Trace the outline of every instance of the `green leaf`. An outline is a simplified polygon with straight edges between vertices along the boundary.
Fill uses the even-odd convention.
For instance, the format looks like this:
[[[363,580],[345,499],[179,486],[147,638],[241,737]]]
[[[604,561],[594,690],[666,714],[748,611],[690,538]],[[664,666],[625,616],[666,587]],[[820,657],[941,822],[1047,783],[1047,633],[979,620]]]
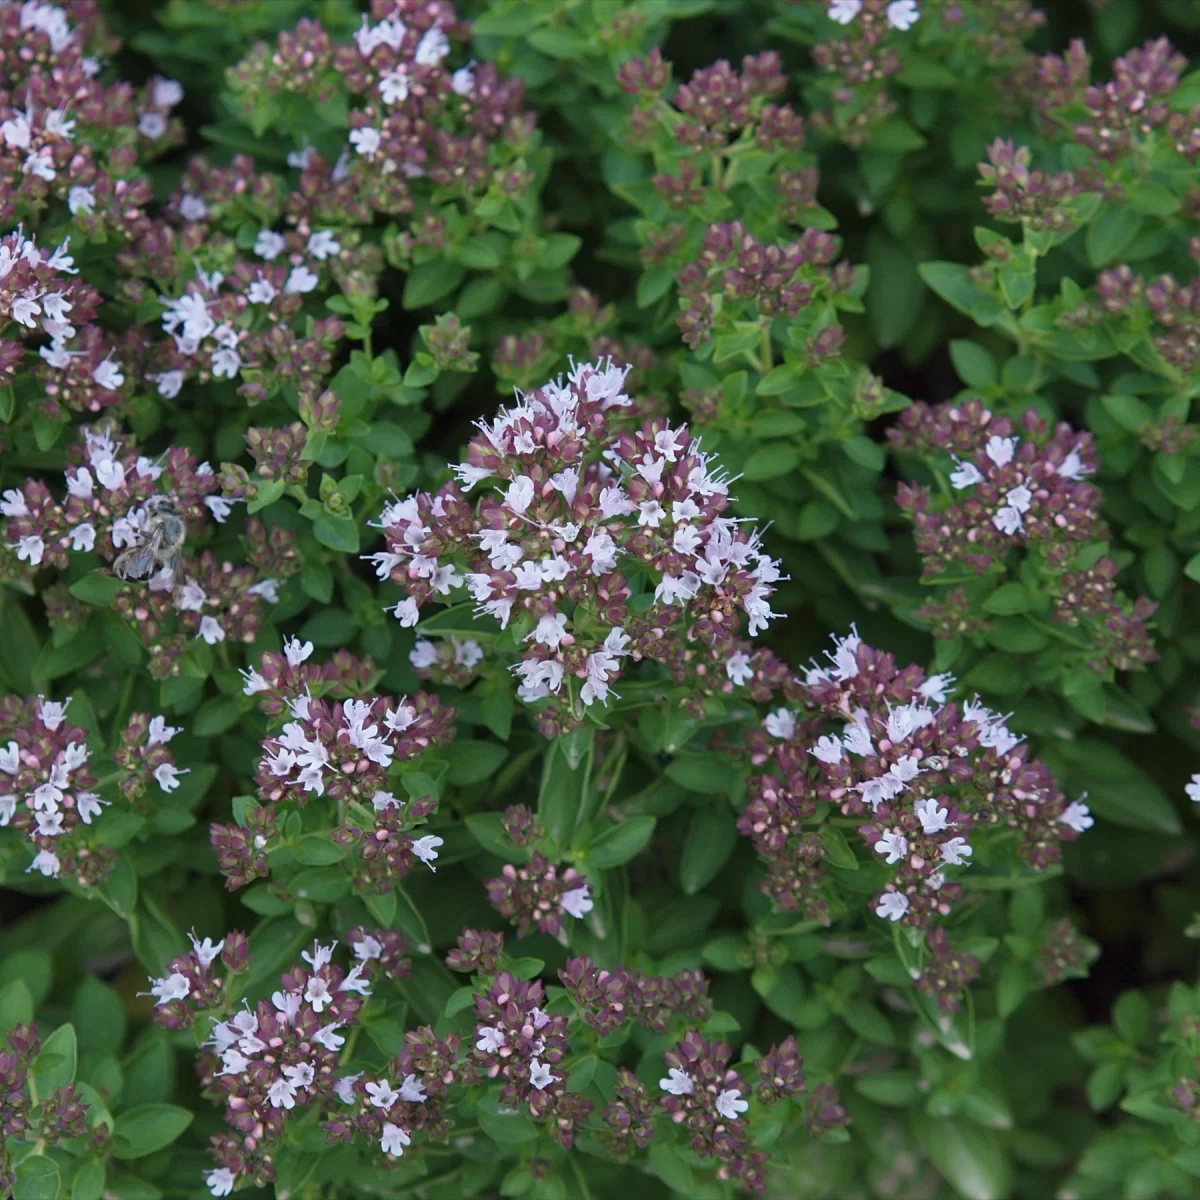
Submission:
[[[81,1164],[76,1171],[72,1181],[71,1200],[103,1200],[106,1177],[106,1165],[103,1159],[89,1159]]]
[[[995,385],[998,379],[996,363],[991,354],[976,342],[962,339],[950,340],[949,346],[951,359],[960,379],[969,387],[983,388]]]
[[[113,1131],[113,1154],[118,1159],[134,1159],[150,1155],[175,1141],[192,1122],[193,1114],[187,1109],[169,1104],[148,1104],[131,1109],[117,1116]]]
[[[715,802],[693,814],[685,839],[680,868],[680,884],[685,894],[694,895],[713,879],[732,855],[736,842],[736,829],[733,815],[723,803]]]
[[[859,863],[845,836],[839,828],[830,824],[824,824],[820,830],[820,837],[831,865],[842,869],[859,870]]]
[[[61,1185],[59,1166],[51,1158],[41,1155],[34,1155],[23,1160],[16,1168],[12,1200],[57,1200]]]
[[[600,50],[581,34],[571,29],[563,27],[547,27],[533,30],[526,38],[528,44],[551,58],[572,60],[593,55]]]
[[[918,1139],[933,1163],[949,1183],[967,1200],[1007,1200],[1012,1195],[1010,1166],[1002,1141],[997,1133],[969,1121],[955,1118],[937,1119],[920,1114],[914,1116],[914,1126]]]
[[[1094,268],[1101,268],[1113,262],[1130,244],[1141,230],[1144,218],[1131,208],[1111,204],[1102,208],[1096,218],[1086,229],[1085,247],[1089,263]]]
[[[955,262],[937,261],[919,264],[917,269],[922,280],[943,299],[961,312],[973,318],[977,324],[991,325],[1000,317],[1002,310],[995,297],[971,281],[966,267]]]
[[[984,600],[983,607],[985,611],[999,615],[1011,615],[1026,612],[1032,607],[1033,598],[1019,582],[1008,582],[1001,585]]]
[[[451,756],[447,778],[452,782],[460,785],[478,782],[489,777],[497,771],[508,756],[508,748],[495,743],[475,740],[462,740],[455,743]]]
[[[83,577],[70,586],[69,590],[72,595],[83,602],[101,607],[107,607],[122,590],[125,585],[120,579],[95,571]]]
[[[919,1071],[910,1069],[895,1069],[864,1076],[855,1083],[855,1090],[877,1103],[891,1107],[906,1107],[915,1104],[922,1096]]]
[[[795,469],[799,461],[799,452],[795,447],[781,444],[765,445],[756,450],[747,458],[743,470],[744,478],[751,482],[768,480],[789,473]]]
[[[1183,569],[1186,576],[1196,582],[1200,582],[1200,552],[1191,558],[1186,564]]]
[[[34,1010],[33,999],[28,988],[23,980],[17,979],[9,983],[0,990],[0,1036],[19,1024],[28,1024],[33,1020]]]
[[[403,307],[408,310],[429,306],[440,300],[458,287],[466,276],[466,270],[461,264],[441,259],[412,268],[406,280],[402,300]]]
[[[549,834],[560,846],[564,846],[583,815],[588,798],[588,784],[591,766],[591,730],[583,730],[576,734],[563,735],[556,739],[546,754],[539,791],[538,815]],[[586,745],[581,746],[579,735],[586,737]]]
[[[40,1098],[46,1098],[58,1088],[70,1085],[75,1079],[77,1057],[76,1034],[72,1025],[66,1024],[61,1026],[43,1042],[41,1051],[33,1062],[34,1085]]]
[[[79,1044],[86,1048],[118,1052],[124,1040],[126,1019],[124,1002],[119,992],[91,974],[81,981],[75,992],[72,1005],[72,1023],[75,1028]]]
[[[500,1145],[516,1145],[536,1140],[537,1130],[528,1117],[521,1113],[501,1114],[489,1111],[482,1106],[478,1110],[477,1116],[481,1130],[496,1143]]]
[[[356,554],[359,550],[359,534],[356,522],[351,518],[323,513],[313,521],[313,532],[318,542],[336,551],[349,554]]]
[[[1088,793],[1088,805],[1099,815],[1120,825],[1170,835],[1181,833],[1182,825],[1179,816],[1165,792],[1139,767],[1109,743],[1087,738],[1059,744],[1058,751],[1070,766],[1070,781],[1073,788]]]
[[[198,737],[214,737],[226,732],[239,722],[242,717],[242,706],[234,698],[221,696],[209,698],[197,711],[193,719],[191,732]]]
[[[297,844],[295,851],[297,861],[308,866],[324,866],[339,862],[345,857],[346,849],[334,843],[322,833],[312,833],[302,837]]]
[[[660,1136],[650,1144],[648,1155],[650,1167],[663,1184],[673,1192],[689,1197],[696,1197],[697,1191],[691,1168],[687,1163],[679,1149]]]
[[[852,999],[846,1004],[842,1017],[849,1028],[865,1041],[887,1045],[894,1044],[896,1037],[895,1032],[885,1016],[874,1005],[863,999]]]
[[[600,870],[610,869],[628,861],[641,851],[651,836],[656,824],[656,818],[652,816],[639,816],[608,827],[587,848],[588,863]]]

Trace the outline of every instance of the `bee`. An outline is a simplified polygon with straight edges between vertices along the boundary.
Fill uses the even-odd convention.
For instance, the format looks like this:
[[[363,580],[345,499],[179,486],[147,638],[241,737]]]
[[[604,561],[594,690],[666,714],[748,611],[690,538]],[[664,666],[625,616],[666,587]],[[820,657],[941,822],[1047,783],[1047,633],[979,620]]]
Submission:
[[[162,570],[168,570],[173,582],[186,534],[186,525],[175,497],[164,494],[156,494],[147,500],[143,509],[143,519],[137,535],[137,543],[120,554],[114,562],[114,573],[122,579],[149,579]]]

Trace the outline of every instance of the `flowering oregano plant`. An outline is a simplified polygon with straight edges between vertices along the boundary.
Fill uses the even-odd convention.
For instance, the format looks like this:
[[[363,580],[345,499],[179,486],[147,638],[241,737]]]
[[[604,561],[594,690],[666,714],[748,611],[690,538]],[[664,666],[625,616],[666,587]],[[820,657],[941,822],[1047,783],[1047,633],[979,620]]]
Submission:
[[[117,5],[108,0],[0,1],[0,582],[0,1192],[27,1200],[235,1195],[610,1198],[625,1196],[1191,1196],[1196,1173],[1195,804],[1200,802],[1199,443],[1195,435],[1200,85],[1187,6],[1016,0],[545,0],[293,0]]]

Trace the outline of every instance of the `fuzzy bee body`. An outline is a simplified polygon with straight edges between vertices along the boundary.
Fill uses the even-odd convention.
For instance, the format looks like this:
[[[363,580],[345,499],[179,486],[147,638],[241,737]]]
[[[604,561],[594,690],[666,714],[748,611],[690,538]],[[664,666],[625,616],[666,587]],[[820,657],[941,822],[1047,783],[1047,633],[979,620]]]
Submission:
[[[114,563],[114,574],[123,579],[147,579],[165,569],[170,571],[173,580],[186,534],[186,526],[176,500],[170,495],[154,495],[144,505],[144,516],[137,543],[119,555]]]

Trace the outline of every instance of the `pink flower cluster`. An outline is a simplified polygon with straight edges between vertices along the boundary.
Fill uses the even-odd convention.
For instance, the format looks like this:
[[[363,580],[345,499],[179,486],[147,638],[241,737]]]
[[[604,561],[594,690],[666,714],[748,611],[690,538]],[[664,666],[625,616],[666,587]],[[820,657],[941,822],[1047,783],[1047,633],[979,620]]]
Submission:
[[[933,406],[918,402],[904,412],[889,436],[895,447],[931,456],[947,451],[954,461],[948,482],[961,499],[955,497],[948,506],[935,505],[933,493],[922,485],[900,484],[897,503],[914,517],[917,549],[924,562],[924,576],[936,576],[957,560],[981,573],[1003,559],[1013,546],[1033,544],[1060,570],[1070,563],[1081,546],[1107,536],[1099,515],[1101,491],[1085,480],[1098,466],[1091,434],[1077,432],[1061,422],[1051,434],[1032,408],[1023,412],[1020,433],[1009,419],[996,416],[975,400],[963,405],[951,403]]]
[[[118,47],[99,27],[96,4],[86,0],[65,7],[29,0],[0,8],[0,58],[5,64],[5,88],[0,104],[0,212],[7,227],[18,221],[42,224],[47,209],[93,238],[110,230],[130,238],[147,227],[143,209],[152,199],[151,187],[139,171],[138,160],[151,157],[182,141],[182,124],[169,115],[184,93],[174,80],[152,78],[138,94],[128,82],[100,83],[104,55]],[[77,279],[67,236],[52,254],[19,228],[0,239],[0,320],[7,338],[0,340],[0,375],[6,383],[26,359],[24,339],[46,335],[49,339],[30,358],[44,390],[40,405],[44,415],[61,420],[65,409],[94,412],[113,405],[125,395],[131,348],[93,323],[100,296]],[[127,129],[134,135],[114,143],[114,132]]]
[[[87,731],[67,722],[70,700],[59,702],[40,697],[25,699],[6,695],[0,702],[0,827],[11,828],[26,840],[35,857],[26,872],[36,872],[47,878],[70,877],[83,886],[94,886],[110,872],[115,857],[112,851],[95,842],[93,824],[109,804],[96,790],[113,780],[98,781],[92,769]],[[152,780],[160,792],[169,793],[179,787],[179,776],[188,772],[176,768],[166,745],[179,730],[167,726],[163,718],[134,714],[113,757],[118,766],[116,781],[126,797],[140,795]]]
[[[744,618],[753,637],[775,616],[768,603],[780,570],[762,550],[757,532],[723,514],[729,503],[728,483],[685,428],[656,419],[631,432],[623,412],[634,404],[624,390],[625,369],[605,362],[575,365],[566,381],[552,381],[481,425],[464,462],[452,468],[459,479],[434,494],[419,493],[387,506],[381,518],[388,548],[371,556],[379,577],[400,583],[409,594],[392,609],[403,626],[414,626],[428,601],[468,594],[481,614],[514,631],[524,648],[512,670],[521,680],[518,697],[540,706],[546,731],[580,724],[585,707],[605,703],[629,660],[663,660],[680,641],[726,665],[729,692],[756,675],[738,631]],[[486,483],[489,491],[472,504],[466,493]]]
[[[289,160],[302,169],[300,189],[289,202],[290,214],[337,215],[368,224],[373,212],[406,213],[429,186],[477,197],[494,185],[509,195],[520,195],[532,177],[515,158],[534,135],[534,117],[521,109],[522,87],[516,79],[503,79],[491,64],[468,63],[453,69],[446,64],[453,53],[452,43],[465,40],[468,29],[447,0],[375,0],[349,43],[334,43],[316,21],[304,20],[294,30],[282,33],[273,49],[262,43],[232,73],[232,84],[248,109],[263,99],[289,93],[323,97],[335,86],[348,92],[352,101],[348,142],[332,167],[313,148],[299,147]],[[510,148],[511,166],[494,166],[493,153],[498,144]]]
[[[564,1015],[547,1013],[541,1006],[545,1001],[542,983],[519,980],[502,971],[484,994],[475,996],[476,1025],[469,1060],[485,1078],[504,1080],[499,1102],[514,1109],[526,1105],[531,1116],[547,1125],[550,1136],[568,1150],[572,1147],[574,1131],[594,1106],[589,1100],[566,1090],[566,1069],[560,1065],[568,1052],[568,1021]]]
[[[871,905],[878,916],[921,928],[947,913],[962,893],[955,876],[970,867],[975,848],[969,837],[978,827],[1007,826],[1017,832],[1021,857],[1039,870],[1059,860],[1061,841],[1073,839],[1094,824],[1086,804],[1066,801],[1046,766],[1006,726],[1005,718],[977,702],[946,702],[954,680],[941,674],[927,678],[916,665],[898,669],[892,656],[867,647],[855,633],[835,640],[827,665],[810,666],[788,689],[789,705],[770,713],[746,741],[754,764],[769,770],[749,780],[750,800],[739,818],[739,831],[752,839],[769,872],[761,888],[784,910],[803,907],[810,919],[830,919],[816,864],[827,855],[821,837],[803,826],[815,820],[819,804],[826,803],[859,822],[857,831],[873,861],[894,869]]]
[[[290,717],[279,734],[266,740],[256,778],[262,798],[270,804],[289,803],[303,806],[312,795],[367,804],[377,812],[400,803],[386,789],[390,767],[416,757],[432,745],[448,744],[453,735],[452,711],[441,707],[436,698],[422,692],[392,704],[380,697],[328,701],[313,697],[307,689],[285,698]],[[284,656],[289,666],[296,669],[313,653],[312,643],[290,639],[284,642]],[[248,670],[244,690],[250,696],[271,686],[257,671]]]
[[[198,1067],[204,1089],[224,1103],[229,1131],[212,1136],[212,1153],[217,1166],[205,1176],[213,1195],[227,1195],[240,1179],[262,1187],[274,1178],[276,1150],[292,1112],[314,1105],[329,1107],[335,1094],[339,1053],[347,1038],[340,1031],[355,1024],[370,989],[374,945],[365,937],[354,946],[355,964],[348,972],[332,961],[335,946],[316,943],[301,955],[305,966],[295,965],[281,976],[281,986],[271,996],[220,1021],[215,1020]],[[154,983],[160,1004],[188,997],[192,980],[182,971]],[[220,950],[205,941],[196,949],[211,961]]]

